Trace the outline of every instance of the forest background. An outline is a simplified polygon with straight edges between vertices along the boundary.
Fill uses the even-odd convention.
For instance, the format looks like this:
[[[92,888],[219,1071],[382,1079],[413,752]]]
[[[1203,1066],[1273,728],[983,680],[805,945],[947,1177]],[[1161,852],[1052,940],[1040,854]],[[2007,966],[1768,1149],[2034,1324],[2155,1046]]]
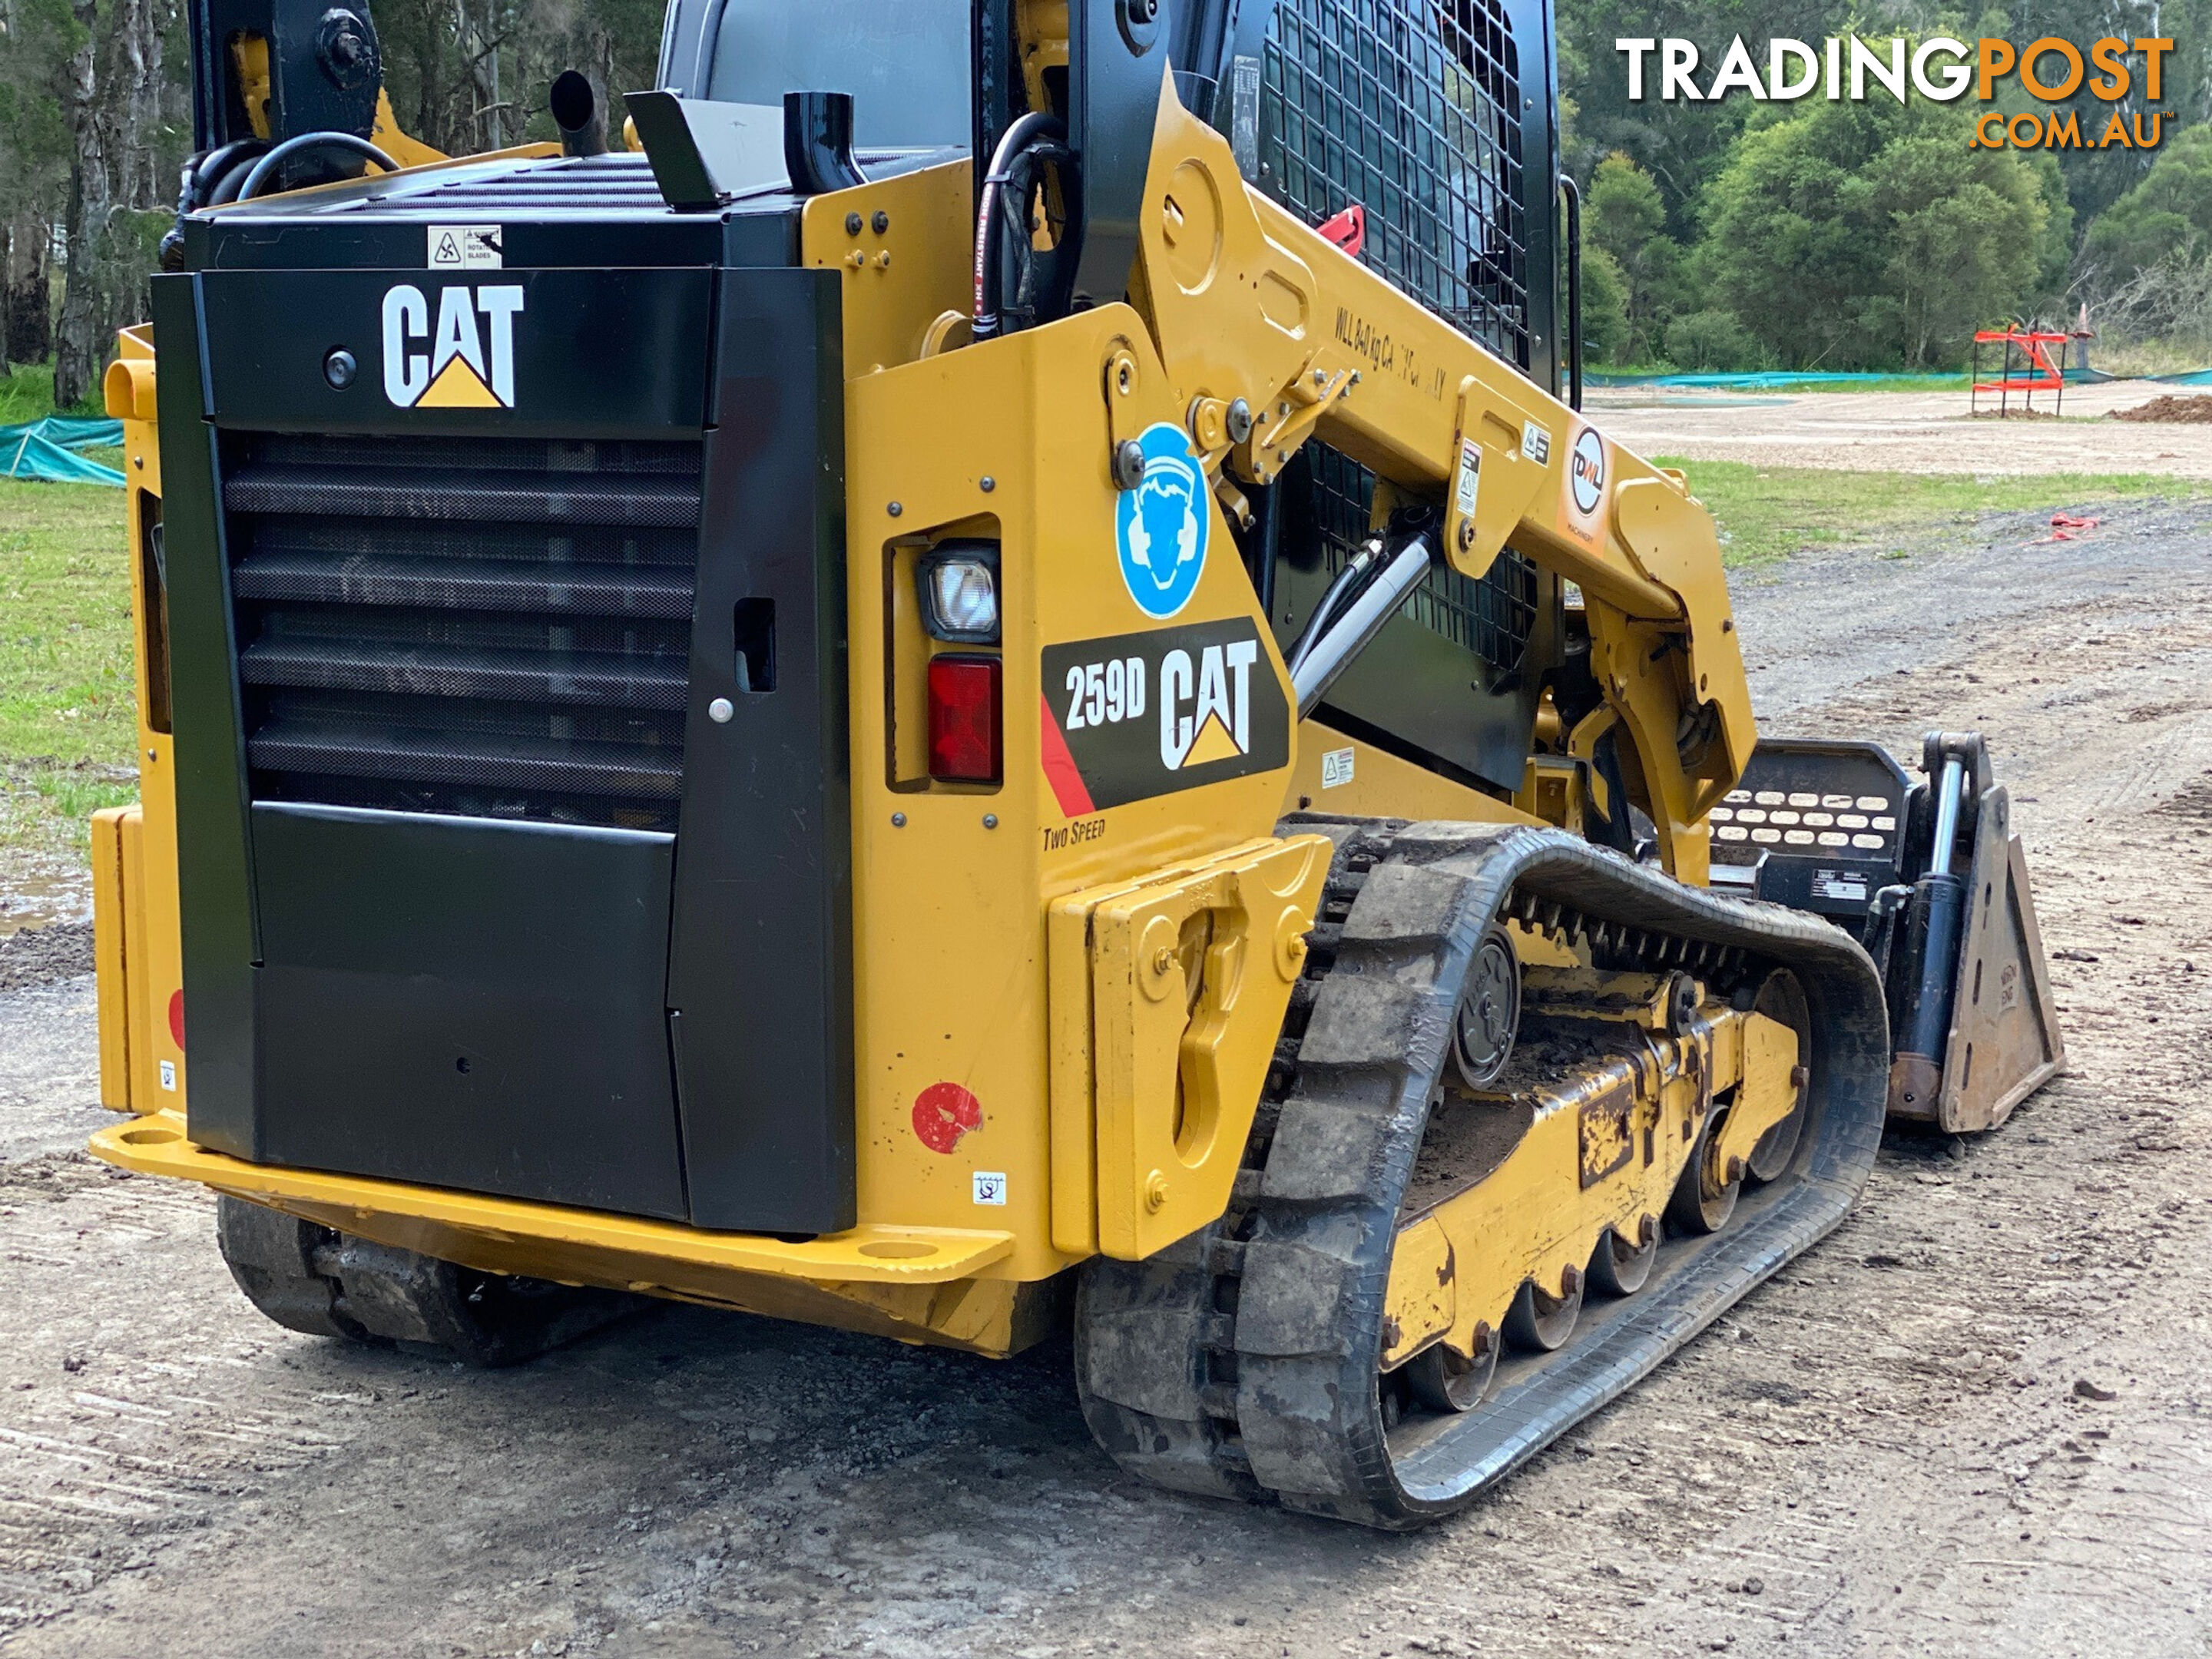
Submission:
[[[1586,199],[1585,337],[1595,363],[1646,368],[1936,370],[1964,362],[1974,329],[2019,317],[2073,325],[2087,306],[2100,366],[2149,371],[2212,363],[2212,0],[2032,0],[1976,14],[1906,0],[1839,9],[1826,0],[1559,0],[1564,161]],[[191,133],[183,0],[0,0],[0,376],[28,365],[65,410],[94,399],[115,329],[144,314],[144,282],[172,211]],[[1717,102],[1631,103],[1617,37],[1688,37],[1713,64],[1738,34],[1759,54],[1769,38],[1870,37],[2172,38],[2162,100],[2118,107],[2165,112],[2166,138],[2155,150],[2022,151],[1970,147],[1973,102],[1763,103],[1739,94]],[[435,149],[459,154],[553,135],[545,91],[559,70],[575,66],[617,91],[652,84],[662,13],[654,0],[375,0],[389,90],[402,125]],[[2105,112],[2081,95],[2082,126]]]

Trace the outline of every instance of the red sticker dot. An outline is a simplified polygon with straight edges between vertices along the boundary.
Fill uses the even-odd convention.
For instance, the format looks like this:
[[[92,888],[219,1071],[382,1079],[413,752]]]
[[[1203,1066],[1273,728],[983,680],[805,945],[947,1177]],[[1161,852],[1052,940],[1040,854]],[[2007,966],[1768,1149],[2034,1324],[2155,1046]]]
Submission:
[[[167,1018],[169,1029],[176,1046],[180,1051],[185,1046],[184,1006],[181,988],[173,992],[167,1006]]]
[[[917,1096],[913,1110],[914,1127],[918,1138],[934,1152],[951,1154],[964,1133],[980,1127],[982,1116],[980,1102],[973,1093],[957,1084],[946,1081],[930,1085]]]

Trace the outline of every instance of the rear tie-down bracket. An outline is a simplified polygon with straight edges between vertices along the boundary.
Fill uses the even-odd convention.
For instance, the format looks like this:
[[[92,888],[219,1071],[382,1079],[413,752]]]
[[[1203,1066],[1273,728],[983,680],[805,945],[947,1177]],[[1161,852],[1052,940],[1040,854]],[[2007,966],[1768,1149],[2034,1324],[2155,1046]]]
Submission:
[[[1419,867],[1451,889],[1426,922],[1353,903],[1298,1052],[1299,1080],[1228,1217],[1144,1265],[1093,1264],[1078,1363],[1094,1431],[1127,1466],[1164,1485],[1226,1496],[1273,1497],[1287,1506],[1390,1529],[1409,1528],[1459,1507],[1645,1375],[1748,1291],[1838,1224],[1871,1170],[1881,1133],[1888,1055],[1884,995],[1872,962],[1855,941],[1814,916],[1691,889],[1559,831],[1525,826],[1382,823],[1343,826],[1346,848],[1374,836],[1378,859]],[[1723,1231],[1667,1245],[1651,1286],[1587,1325],[1559,1352],[1507,1378],[1479,1408],[1448,1421],[1401,1461],[1391,1452],[1375,1381],[1401,1194],[1418,1154],[1457,989],[1484,933],[1516,896],[1534,896],[1604,922],[1743,951],[1797,976],[1810,1014],[1807,1124],[1784,1177],[1745,1198]],[[1233,1358],[1233,1383],[1219,1382],[1206,1352]],[[1373,1035],[1363,1060],[1344,1037],[1356,1025]]]

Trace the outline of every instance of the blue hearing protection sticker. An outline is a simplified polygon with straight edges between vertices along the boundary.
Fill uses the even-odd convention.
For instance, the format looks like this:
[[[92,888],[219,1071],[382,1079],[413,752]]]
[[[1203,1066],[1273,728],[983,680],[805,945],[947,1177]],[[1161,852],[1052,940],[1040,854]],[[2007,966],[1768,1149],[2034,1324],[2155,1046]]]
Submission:
[[[1115,511],[1119,564],[1127,589],[1139,610],[1151,617],[1167,620],[1182,611],[1194,595],[1205,566],[1211,530],[1205,474],[1180,427],[1164,422],[1148,428],[1139,441],[1146,463],[1138,487],[1121,493]]]

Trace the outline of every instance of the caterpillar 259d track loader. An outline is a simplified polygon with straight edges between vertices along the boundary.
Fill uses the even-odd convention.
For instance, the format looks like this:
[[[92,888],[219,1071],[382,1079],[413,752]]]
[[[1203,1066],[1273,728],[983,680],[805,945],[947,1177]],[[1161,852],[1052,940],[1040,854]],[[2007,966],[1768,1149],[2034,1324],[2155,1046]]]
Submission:
[[[1839,1218],[1891,1115],[1986,1127],[2062,1064],[2009,808],[1974,738],[1931,737],[1922,782],[1867,744],[1757,743],[1713,523],[1696,499],[1576,412],[1572,200],[1559,201],[1550,17],[1540,0],[674,0],[657,90],[629,97],[623,149],[582,76],[553,88],[565,142],[448,161],[394,133],[359,0],[197,0],[198,145],[149,328],[128,334],[107,394],[128,423],[141,647],[143,805],[98,823],[102,1052],[111,1162],[216,1188],[222,1249],[246,1294],[293,1329],[509,1362],[659,1296],[1006,1355],[1070,1322],[1084,1411],[1115,1459],[1160,1484],[1401,1528],[1449,1511],[1623,1389]]]

